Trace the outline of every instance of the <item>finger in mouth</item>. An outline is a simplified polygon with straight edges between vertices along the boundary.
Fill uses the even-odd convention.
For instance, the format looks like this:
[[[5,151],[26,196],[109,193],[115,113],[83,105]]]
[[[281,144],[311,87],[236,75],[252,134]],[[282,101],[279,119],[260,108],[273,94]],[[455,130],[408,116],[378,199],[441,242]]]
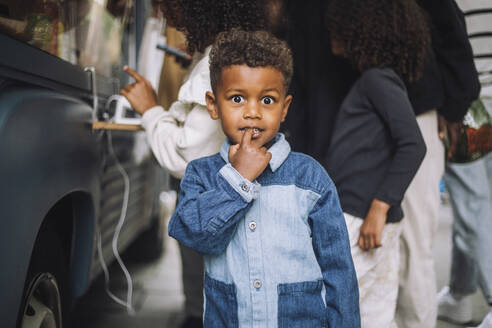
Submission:
[[[252,129],[252,132],[255,133],[259,133],[263,131],[263,130],[259,128],[255,128],[246,127],[238,129],[243,132],[245,132],[247,130]]]

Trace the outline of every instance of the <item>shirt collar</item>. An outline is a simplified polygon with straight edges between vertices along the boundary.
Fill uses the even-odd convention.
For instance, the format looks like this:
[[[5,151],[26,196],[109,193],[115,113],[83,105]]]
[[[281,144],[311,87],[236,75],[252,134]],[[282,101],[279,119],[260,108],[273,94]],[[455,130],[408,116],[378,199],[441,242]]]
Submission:
[[[291,150],[290,146],[288,142],[282,133],[277,133],[274,139],[274,144],[267,150],[273,155],[269,163],[271,170],[274,172],[280,167],[288,156]],[[228,152],[231,145],[226,137],[226,139],[221,147],[220,154],[226,163],[229,163]]]

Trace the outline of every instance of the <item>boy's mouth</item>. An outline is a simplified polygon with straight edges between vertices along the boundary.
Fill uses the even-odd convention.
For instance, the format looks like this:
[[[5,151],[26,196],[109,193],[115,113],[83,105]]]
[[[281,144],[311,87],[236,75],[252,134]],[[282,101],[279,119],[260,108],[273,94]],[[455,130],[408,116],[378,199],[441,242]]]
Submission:
[[[252,139],[255,139],[259,137],[264,130],[256,127],[242,127],[244,128],[240,128],[239,130],[244,133],[247,129],[252,129],[253,133],[252,135]]]

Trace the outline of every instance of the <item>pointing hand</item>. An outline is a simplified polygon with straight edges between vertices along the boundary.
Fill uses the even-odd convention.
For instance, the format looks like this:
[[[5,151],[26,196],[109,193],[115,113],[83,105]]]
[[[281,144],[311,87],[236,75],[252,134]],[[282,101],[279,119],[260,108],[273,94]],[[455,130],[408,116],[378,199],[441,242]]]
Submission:
[[[137,81],[133,83],[126,86],[121,90],[120,89],[120,94],[126,97],[136,112],[142,115],[149,109],[157,105],[157,96],[154,90],[149,81],[129,67],[125,65],[124,70]]]

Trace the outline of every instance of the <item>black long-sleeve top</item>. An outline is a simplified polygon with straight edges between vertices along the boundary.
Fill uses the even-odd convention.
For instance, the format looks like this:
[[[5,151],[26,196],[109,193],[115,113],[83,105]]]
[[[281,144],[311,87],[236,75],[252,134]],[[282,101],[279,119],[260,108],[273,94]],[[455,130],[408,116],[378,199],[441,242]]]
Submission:
[[[326,162],[328,172],[337,187],[343,211],[360,218],[365,218],[373,199],[384,201],[391,206],[387,215],[387,222],[398,222],[404,217],[400,205],[407,188],[424,158],[426,148],[406,91],[405,85],[393,70],[388,68],[374,68],[364,72],[351,89],[343,102],[337,118]]]

